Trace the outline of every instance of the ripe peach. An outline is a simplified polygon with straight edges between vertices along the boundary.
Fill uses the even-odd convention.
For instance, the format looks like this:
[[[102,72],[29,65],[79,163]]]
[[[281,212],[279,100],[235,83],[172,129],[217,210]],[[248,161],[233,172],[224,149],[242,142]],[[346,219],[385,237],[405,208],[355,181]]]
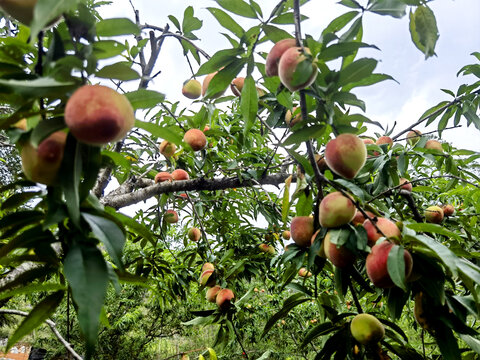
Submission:
[[[223,311],[226,310],[232,305],[234,297],[235,297],[233,291],[229,289],[222,289],[217,293],[216,302],[217,306]]]
[[[282,232],[282,235],[283,239],[288,240],[290,239],[291,235],[290,231],[286,230]]]
[[[200,240],[201,236],[201,230],[195,227],[191,227],[193,228],[190,228],[187,234],[189,239],[192,241],[196,242]]]
[[[307,57],[303,52],[302,48],[298,47],[291,47],[284,52],[280,59],[278,66],[278,72],[281,83],[292,92],[303,89],[309,86],[314,82],[318,72],[317,65],[309,59]],[[306,53],[310,53],[309,48],[305,48]]]
[[[206,295],[206,300],[209,302],[215,303],[216,302],[216,298],[218,294],[221,290],[221,288],[219,285],[215,285],[207,290]]]
[[[371,344],[375,344],[382,340],[385,335],[385,329],[382,323],[374,316],[366,313],[362,313],[355,316],[350,325],[351,335],[361,344],[366,345]]]
[[[65,122],[71,132],[79,141],[87,144],[100,146],[111,142],[115,142],[123,139],[133,126],[135,121],[134,111],[128,99],[123,95],[108,87],[100,85],[84,85],[75,91],[67,102],[65,110]]]
[[[174,223],[178,222],[178,215],[176,211],[174,210],[169,210],[171,209],[167,210],[166,211],[164,217],[165,221],[168,223]]]
[[[171,175],[173,180],[177,181],[180,180],[189,180],[189,175],[185,170],[181,169],[177,169],[173,171]]]
[[[389,148],[393,146],[393,140],[388,136],[381,136],[381,137],[377,139],[376,144],[378,145],[387,144],[390,146],[388,146]]]
[[[399,180],[399,184],[403,184],[400,188],[400,189],[407,190],[409,192],[411,192],[413,187],[412,184],[413,183],[410,183],[408,179],[404,178],[400,178]]]
[[[263,243],[259,245],[259,248],[262,252],[267,253],[271,255],[274,255],[276,251],[275,250],[274,246]]]
[[[218,72],[214,72],[206,76],[202,84],[202,96],[205,96],[207,92],[208,87],[210,82],[213,78]],[[217,98],[223,95],[225,91],[225,90],[218,92],[209,96],[211,98]]]
[[[409,144],[412,146],[414,146],[420,140],[421,136],[422,133],[420,131],[416,130],[412,130],[408,132],[406,136],[407,142]]]
[[[331,140],[327,143],[325,151],[325,159],[328,166],[332,171],[341,176],[348,179],[353,179],[361,169],[365,163],[367,154],[365,145],[359,137],[353,134],[341,134],[336,138]]]
[[[438,206],[431,206],[424,210],[424,215],[427,222],[432,223],[438,224],[442,222],[444,217],[444,214],[443,209]]]
[[[324,197],[319,206],[319,219],[321,226],[328,228],[338,227],[348,223],[354,218],[356,209],[351,199],[345,196],[340,192],[333,192]]]
[[[389,288],[395,286],[388,272],[387,263],[388,255],[394,245],[394,244],[388,241],[384,241],[373,246],[371,253],[367,256],[366,263],[366,271],[369,278],[376,287],[383,288]],[[406,279],[410,274],[413,267],[413,261],[410,253],[406,250],[404,250],[405,274]]]
[[[202,87],[199,81],[195,79],[186,80],[183,84],[182,90],[182,94],[186,97],[190,99],[196,99],[200,97],[202,91]]]
[[[186,193],[182,193],[178,195],[183,199],[188,199],[188,195]]]
[[[202,286],[206,286],[211,287],[215,285],[216,281],[214,277],[212,277],[214,270],[210,269],[204,270],[201,274],[199,281]]]
[[[243,77],[236,77],[232,82],[230,86],[230,88],[233,94],[238,97],[240,96],[244,85],[245,78]]]
[[[169,158],[175,154],[176,149],[176,145],[166,140],[164,140],[159,146],[159,150],[161,154],[165,156],[167,158]]]
[[[205,135],[201,130],[197,129],[189,129],[185,134],[183,140],[186,143],[191,147],[193,151],[197,151],[201,150],[206,147],[207,143],[207,140]]]
[[[203,130],[203,132],[209,131],[210,129],[211,128],[207,125],[206,124]]]
[[[297,245],[301,247],[306,247],[310,246],[311,238],[313,234],[313,217],[309,216],[297,216],[292,219],[290,227],[291,235],[292,238]]]
[[[442,208],[443,212],[444,212],[444,216],[450,216],[454,214],[455,210],[455,208],[450,204],[446,205],[445,204]]]
[[[366,220],[364,216],[361,212],[357,210],[354,217],[351,222],[354,226],[359,225],[363,225],[363,224],[365,221]],[[373,212],[365,211],[366,214],[372,218],[376,217],[375,216],[375,214],[371,213]]]
[[[307,269],[303,267],[298,271],[298,276],[303,277],[311,277],[313,274],[309,271],[307,271]]]
[[[363,138],[362,141],[363,141],[365,145],[370,144],[375,144],[375,141],[373,139],[369,138]]]
[[[266,60],[265,69],[267,76],[278,76],[278,64],[283,53],[288,49],[296,46],[296,39],[291,38],[281,40],[274,45],[267,56]]]
[[[326,258],[331,261],[333,265],[340,268],[344,268],[352,265],[355,260],[355,254],[342,244],[342,246],[338,246],[330,242],[331,235],[330,231],[327,233],[323,242],[323,246]]]
[[[382,231],[387,238],[393,238],[391,237],[401,238],[401,231],[394,222],[386,218],[378,217],[376,223],[377,227]],[[368,241],[368,246],[373,246],[382,236],[377,230],[370,220],[366,219],[363,225],[367,233]]]
[[[67,134],[62,131],[58,131],[51,134],[39,144],[36,149],[30,142],[24,143],[20,152],[22,163],[22,169],[27,179],[47,185],[53,185],[57,182],[58,174],[63,158]]]
[[[440,152],[443,152],[443,148],[440,142],[436,140],[430,139],[432,140],[428,140],[425,145],[425,149],[427,149],[436,150]]]
[[[302,115],[299,107],[294,107],[293,109],[293,113],[292,115],[292,111],[288,110],[286,111],[285,116],[285,120],[286,124],[290,127],[292,127],[298,123],[301,122],[302,118]],[[293,114],[295,114],[295,115],[293,118]]]
[[[204,263],[203,267],[202,265],[202,269],[201,271],[203,272],[207,270],[214,270],[215,268],[213,264],[208,262],[206,263]]]
[[[160,172],[155,175],[155,183],[160,183],[166,181],[170,181],[173,179],[171,174],[168,172]]]

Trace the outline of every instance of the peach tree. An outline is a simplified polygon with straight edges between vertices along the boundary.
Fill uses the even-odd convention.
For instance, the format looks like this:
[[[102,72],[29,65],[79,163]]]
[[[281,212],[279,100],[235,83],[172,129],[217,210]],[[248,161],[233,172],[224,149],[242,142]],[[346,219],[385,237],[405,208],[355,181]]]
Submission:
[[[20,150],[23,173],[1,188],[0,227],[0,313],[24,316],[9,338],[7,349],[54,316],[56,310],[70,298],[85,342],[84,358],[94,358],[99,328],[109,328],[104,306],[108,287],[130,282],[149,288],[161,308],[169,308],[194,293],[207,293],[184,326],[216,325],[215,349],[246,358],[280,358],[282,350],[273,346],[261,355],[255,352],[257,344],[268,341],[274,325],[287,324],[297,340],[296,351],[306,358],[390,359],[474,359],[480,352],[477,320],[480,308],[479,228],[480,199],[479,154],[441,141],[443,132],[460,125],[479,131],[480,53],[473,54],[478,63],[463,66],[457,73],[470,81],[455,90],[444,90],[446,100],[429,108],[414,124],[397,131],[369,118],[366,106],[355,90],[394,79],[389,75],[375,72],[379,60],[360,56],[362,49],[376,49],[363,34],[366,13],[401,19],[409,10],[409,30],[414,45],[428,58],[434,55],[438,34],[435,16],[428,3],[420,0],[342,0],[336,6],[346,10],[317,34],[302,34],[302,22],[307,18],[301,6],[309,1],[281,0],[270,10],[253,0],[218,0],[207,10],[231,45],[210,55],[203,49],[197,35],[203,24],[191,7],[185,7],[182,20],[170,14],[167,25],[145,24],[133,1],[129,18],[104,18],[110,2],[73,0],[39,0],[19,9],[18,1],[0,1],[3,15],[0,43],[0,97],[3,107],[0,124],[9,141]],[[182,90],[189,102],[171,101],[162,94],[169,85],[156,82],[163,69],[159,61],[165,41],[178,42],[178,57],[192,71]],[[250,305],[263,282],[274,308],[255,335]],[[36,295],[28,314],[8,306],[23,295]],[[305,313],[309,303],[308,316],[314,316],[308,328],[293,320]],[[81,357],[59,333],[63,345],[77,360]],[[199,358],[217,356],[206,348],[198,351]],[[241,18],[257,24],[244,29]],[[431,126],[432,131],[422,134],[419,125]]]

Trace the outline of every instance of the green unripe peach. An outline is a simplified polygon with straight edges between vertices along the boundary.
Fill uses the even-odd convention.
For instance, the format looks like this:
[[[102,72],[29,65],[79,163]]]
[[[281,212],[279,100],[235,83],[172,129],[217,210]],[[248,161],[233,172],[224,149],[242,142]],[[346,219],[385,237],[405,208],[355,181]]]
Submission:
[[[383,325],[375,316],[368,314],[363,313],[355,316],[350,325],[351,334],[359,343],[365,345],[378,343],[385,335],[385,329]]]
[[[161,154],[165,156],[167,158],[169,158],[175,154],[176,149],[176,145],[166,140],[163,140],[159,146],[159,150]]]
[[[200,229],[196,228],[197,227],[193,227],[191,228],[190,228],[187,235],[190,240],[195,242],[199,241],[201,237],[201,233]]]
[[[435,150],[440,151],[438,152],[443,152],[443,148],[440,142],[436,140],[431,139],[426,142],[425,147],[426,149]]]
[[[202,87],[199,81],[195,79],[192,79],[185,81],[182,88],[182,94],[186,97],[190,99],[196,99],[200,97],[202,91]]]
[[[166,222],[171,224],[174,223],[178,222],[178,213],[174,210],[167,210],[165,213],[164,218]]]
[[[259,248],[262,252],[267,253],[271,255],[275,255],[275,251],[276,253],[274,246],[266,244],[261,244],[260,243]]]
[[[442,222],[444,217],[444,214],[443,209],[438,206],[431,206],[424,210],[424,215],[427,222],[432,223],[438,224]]]
[[[420,131],[416,130],[412,130],[408,132],[406,137],[407,141],[407,143],[413,146],[420,140],[421,136],[422,133]]]

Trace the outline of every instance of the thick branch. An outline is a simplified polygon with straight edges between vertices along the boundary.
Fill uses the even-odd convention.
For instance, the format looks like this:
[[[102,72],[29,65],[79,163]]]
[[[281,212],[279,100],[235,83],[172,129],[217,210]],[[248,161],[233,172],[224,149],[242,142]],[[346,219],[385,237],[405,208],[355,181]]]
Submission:
[[[56,324],[52,321],[50,320],[46,320],[47,325],[49,326],[55,335],[62,344],[73,357],[77,360],[83,360],[83,358],[78,354],[75,351],[71,346],[62,336],[58,331],[56,328]],[[26,312],[10,309],[0,309],[0,313],[16,315],[27,317],[29,314]]]
[[[209,191],[233,188],[251,187],[258,183],[262,185],[274,185],[278,186],[286,180],[290,174],[286,173],[279,173],[270,175],[258,180],[251,180],[241,179],[237,177],[229,177],[209,179],[201,178],[191,180],[168,182],[154,184],[153,181],[144,180],[139,183],[135,184],[137,188],[144,187],[131,193],[122,193],[124,189],[119,189],[113,193],[106,196],[100,201],[106,206],[110,206],[116,209],[135,204],[139,202],[144,201],[156,195],[180,191],[200,191],[205,190]]]

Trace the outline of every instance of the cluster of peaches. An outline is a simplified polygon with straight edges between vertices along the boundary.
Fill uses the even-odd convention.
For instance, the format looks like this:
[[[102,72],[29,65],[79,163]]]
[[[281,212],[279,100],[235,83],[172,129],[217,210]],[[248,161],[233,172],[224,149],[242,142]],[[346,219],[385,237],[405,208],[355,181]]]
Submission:
[[[219,285],[216,284],[215,267],[212,263],[206,262],[202,267],[200,279],[199,278],[200,285],[205,286],[209,288],[206,293],[206,297],[207,301],[217,304],[218,308],[222,311],[228,310],[232,304],[235,297],[233,291],[227,288],[223,288]]]

